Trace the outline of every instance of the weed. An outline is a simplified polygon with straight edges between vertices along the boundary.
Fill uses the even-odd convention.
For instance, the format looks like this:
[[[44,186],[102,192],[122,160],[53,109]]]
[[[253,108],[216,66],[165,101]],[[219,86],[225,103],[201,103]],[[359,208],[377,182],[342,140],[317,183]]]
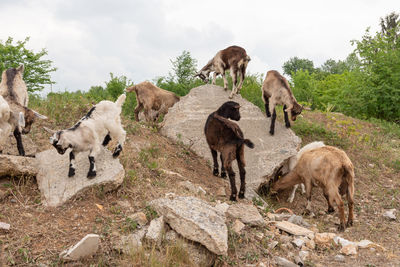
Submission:
[[[124,222],[122,226],[121,225],[121,229],[123,233],[132,232],[137,229],[138,223],[130,218],[128,217],[126,217]]]
[[[259,197],[255,196],[256,197],[253,197],[252,201],[255,206],[263,206],[264,203],[263,202]]]
[[[158,217],[158,215],[156,211],[150,206],[149,205],[145,207],[145,212],[146,216],[150,221]]]

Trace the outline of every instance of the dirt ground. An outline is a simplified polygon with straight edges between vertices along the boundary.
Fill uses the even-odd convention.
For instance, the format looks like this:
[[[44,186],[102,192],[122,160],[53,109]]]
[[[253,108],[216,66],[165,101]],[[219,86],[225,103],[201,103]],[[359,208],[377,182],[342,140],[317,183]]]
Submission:
[[[229,193],[228,181],[213,176],[208,162],[196,155],[185,146],[175,143],[159,134],[157,127],[124,119],[123,123],[127,134],[127,141],[120,159],[126,171],[124,182],[120,188],[111,192],[104,192],[101,187],[93,188],[56,208],[47,208],[41,205],[40,193],[34,177],[5,177],[0,180],[0,221],[10,223],[11,231],[0,231],[0,265],[25,266],[36,266],[41,263],[50,266],[126,266],[141,266],[113,250],[113,244],[117,238],[124,234],[134,231],[135,227],[127,218],[130,213],[143,210],[150,219],[153,215],[146,202],[172,192],[178,195],[190,195],[191,193],[177,185],[181,181],[188,180],[203,187],[208,194],[200,197],[212,203],[219,201],[227,201],[227,197],[217,197],[216,192],[221,186]],[[400,221],[390,221],[381,216],[386,209],[393,208],[400,212],[400,171],[396,163],[400,156],[400,138],[389,135],[375,124],[357,120],[339,114],[314,112],[308,112],[294,124],[293,129],[303,140],[303,144],[317,140],[323,140],[328,144],[337,145],[345,150],[354,163],[356,172],[355,189],[355,224],[341,235],[345,238],[354,241],[368,239],[385,247],[386,252],[362,250],[355,257],[347,257],[344,263],[333,262],[333,257],[340,253],[338,248],[317,248],[306,262],[306,266],[400,266]],[[244,266],[248,264],[254,264],[263,259],[269,259],[276,255],[287,256],[288,251],[283,248],[268,249],[268,234],[261,240],[257,240],[257,233],[261,232],[268,233],[268,229],[254,228],[248,228],[243,235],[236,235],[229,231],[229,252],[227,257],[218,257],[217,266]],[[88,233],[100,234],[102,239],[100,251],[92,258],[80,262],[64,263],[58,258],[60,252],[77,242]],[[327,203],[320,190],[316,188],[313,192],[312,204],[315,217],[303,216],[311,223],[316,225],[320,232],[336,232],[337,213],[326,215]],[[270,205],[262,214],[283,206],[289,208],[297,214],[302,214],[305,206],[305,197],[298,193],[293,204],[286,202],[287,192],[283,192],[278,198],[264,197]],[[52,121],[37,123],[29,136],[41,151],[52,148],[48,141],[49,134],[42,130],[42,126],[52,126]],[[164,170],[176,172],[181,175],[166,174]],[[310,125],[320,125],[310,133]],[[187,266],[177,264],[169,266]]]

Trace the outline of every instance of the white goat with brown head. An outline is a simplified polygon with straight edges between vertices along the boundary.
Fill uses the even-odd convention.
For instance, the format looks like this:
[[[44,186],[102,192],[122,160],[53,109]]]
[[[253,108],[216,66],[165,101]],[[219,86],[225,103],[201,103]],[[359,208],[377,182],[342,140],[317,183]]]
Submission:
[[[231,99],[234,94],[239,94],[242,87],[245,76],[246,70],[248,63],[251,59],[243,48],[238,46],[231,46],[227,48],[222,50],[221,50],[195,75],[202,79],[204,82],[208,83],[209,77],[210,72],[214,72],[212,84],[216,84],[216,75],[221,74],[224,81],[224,89],[227,90],[228,86],[228,82],[225,75],[225,71],[229,70],[232,78],[233,87],[230,96]],[[240,80],[238,84],[237,78],[238,74]]]
[[[322,146],[304,152],[298,160],[294,169],[284,176],[278,179],[276,179],[280,174],[278,170],[274,178],[271,182],[270,187],[272,192],[277,192],[301,183],[305,183],[307,202],[307,211],[311,212],[311,191],[314,184],[322,188],[325,197],[328,203],[328,213],[334,212],[333,204],[336,203],[338,207],[340,220],[339,231],[343,231],[346,227],[353,225],[354,191],[354,168],[352,163],[344,151],[332,146]],[[349,210],[347,224],[345,224],[344,205],[341,195],[347,195],[348,206]]]
[[[11,130],[16,138],[18,151],[20,155],[25,155],[25,153],[22,142],[21,133],[26,134],[30,132],[31,126],[34,122],[35,118],[46,119],[48,118],[40,114],[35,111],[30,109],[27,107],[29,99],[26,85],[23,79],[24,66],[22,65],[17,68],[11,68],[3,71],[0,86],[0,94],[8,104],[11,112],[9,124],[12,126]],[[21,117],[23,117],[23,123]]]
[[[285,120],[285,124],[287,128],[291,127],[288,116],[289,111],[291,116],[292,121],[295,121],[297,116],[302,112],[303,107],[299,104],[297,102],[292,92],[286,79],[278,72],[273,70],[267,72],[266,76],[261,89],[262,91],[262,99],[265,104],[265,111],[268,118],[272,116],[270,128],[270,134],[274,135],[275,124],[276,116],[275,105],[283,105],[284,116]]]

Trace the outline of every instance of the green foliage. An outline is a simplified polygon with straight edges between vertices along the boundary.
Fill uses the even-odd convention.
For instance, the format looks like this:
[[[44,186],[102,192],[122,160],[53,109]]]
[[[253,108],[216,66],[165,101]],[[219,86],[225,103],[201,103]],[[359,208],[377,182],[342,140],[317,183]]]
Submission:
[[[283,67],[284,74],[291,76],[296,73],[300,70],[307,71],[312,74],[315,70],[313,61],[312,61],[308,59],[302,59],[297,57],[293,57],[288,60],[289,61],[284,62]]]
[[[47,50],[43,49],[36,53],[33,51],[26,48],[26,45],[29,40],[28,36],[24,41],[13,42],[13,38],[9,37],[5,42],[0,41],[0,74],[6,69],[19,66],[20,64],[24,64],[24,80],[27,86],[29,92],[37,92],[42,90],[45,84],[50,85],[56,83],[51,80],[50,73],[55,71],[58,69],[52,66],[53,62],[50,60],[44,60],[43,57],[47,55]]]
[[[196,72],[197,64],[197,60],[191,57],[191,53],[185,50],[184,50],[180,56],[176,57],[176,59],[175,60],[171,60],[172,66],[173,74],[170,73],[170,80],[172,80],[180,84],[190,84],[194,80],[194,76]]]

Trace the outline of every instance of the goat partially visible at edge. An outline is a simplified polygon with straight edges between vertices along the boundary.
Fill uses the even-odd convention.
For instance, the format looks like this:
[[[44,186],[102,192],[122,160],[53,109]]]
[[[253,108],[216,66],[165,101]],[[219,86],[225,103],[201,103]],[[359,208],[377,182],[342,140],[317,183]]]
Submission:
[[[214,72],[212,84],[216,84],[216,75],[221,74],[224,81],[224,89],[227,90],[228,86],[228,82],[226,78],[225,72],[229,69],[232,79],[233,87],[229,98],[232,98],[234,94],[239,94],[242,87],[245,76],[246,70],[248,64],[251,59],[243,48],[238,46],[231,46],[227,48],[222,50],[221,50],[195,75],[202,79],[207,84],[209,80],[209,76],[210,72]],[[240,80],[238,84],[237,78],[238,74]]]
[[[26,134],[30,132],[31,126],[34,122],[36,118],[47,119],[47,117],[42,115],[35,111],[27,107],[29,98],[26,85],[23,79],[24,65],[21,65],[17,68],[10,68],[2,72],[2,79],[0,85],[0,94],[8,104],[10,111],[10,118],[8,124],[11,126],[11,130],[7,129],[6,131],[3,129],[2,135],[5,139],[12,131],[17,142],[18,151],[20,156],[25,156],[25,152],[22,141],[21,133]],[[0,150],[2,150],[1,146]]]
[[[171,107],[181,99],[172,92],[162,89],[147,81],[135,85],[125,89],[126,92],[130,92],[135,91],[136,95],[137,102],[137,106],[135,108],[134,113],[136,121],[139,121],[139,112],[144,108],[144,114],[147,121],[156,121],[161,114],[166,114],[169,108]],[[150,118],[150,113],[152,109],[158,112],[154,118]]]
[[[121,124],[121,117],[120,119],[121,108],[126,98],[126,94],[123,94],[114,102],[104,100],[95,105],[87,114],[72,127],[68,129],[55,132],[46,128],[46,130],[55,134],[50,138],[50,142],[57,150],[58,154],[64,154],[68,148],[72,149],[69,155],[70,161],[68,176],[71,177],[75,175],[75,154],[81,152],[90,151],[88,158],[90,165],[87,177],[90,179],[96,177],[96,172],[95,159],[101,148],[101,145],[106,146],[114,137],[118,142],[118,143],[114,150],[113,155],[114,158],[118,157],[123,147],[124,141],[125,143],[126,133]]]
[[[232,168],[232,161],[236,159],[238,164],[241,182],[239,194],[239,198],[244,198],[245,194],[245,169],[244,144],[250,148],[254,148],[254,144],[249,139],[245,139],[241,130],[237,124],[227,119],[239,121],[240,119],[240,114],[239,110],[240,106],[237,102],[229,101],[221,106],[218,110],[209,115],[204,128],[206,139],[212,154],[214,166],[213,173],[217,177],[219,173],[218,158],[217,152],[220,152],[220,156],[222,165],[221,170],[221,177],[226,177],[226,170],[230,179],[231,193],[230,200],[236,201],[237,191],[235,179],[235,173]]]
[[[262,91],[262,99],[265,104],[265,108],[266,116],[270,118],[272,113],[272,115],[269,134],[274,135],[275,127],[276,114],[275,107],[277,105],[283,105],[284,117],[285,121],[285,125],[288,129],[291,126],[289,120],[288,116],[288,112],[290,112],[292,122],[295,121],[297,116],[302,112],[303,108],[300,104],[298,104],[292,92],[286,79],[278,72],[273,70],[267,72],[266,76],[261,89]]]
[[[332,146],[325,146],[313,149],[303,153],[297,163],[294,169],[280,179],[275,178],[280,175],[278,170],[274,180],[270,186],[272,192],[277,192],[303,182],[306,188],[307,205],[306,210],[311,213],[311,193],[313,185],[316,184],[322,188],[325,197],[328,203],[328,213],[334,212],[333,203],[337,204],[339,212],[340,224],[337,230],[342,231],[347,227],[353,225],[354,191],[354,168],[352,163],[344,151]],[[344,204],[341,195],[343,196],[345,193],[347,197],[349,211],[347,223],[345,223]]]

